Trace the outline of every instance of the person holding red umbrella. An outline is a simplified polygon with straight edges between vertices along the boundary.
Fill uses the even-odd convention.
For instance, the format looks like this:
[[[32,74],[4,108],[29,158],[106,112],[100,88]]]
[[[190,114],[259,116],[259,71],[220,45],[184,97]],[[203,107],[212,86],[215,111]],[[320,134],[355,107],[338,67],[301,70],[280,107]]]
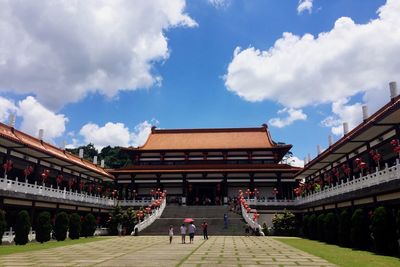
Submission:
[[[196,230],[196,226],[193,223],[193,221],[191,221],[188,227],[188,230],[190,239],[190,243],[193,243],[194,241],[194,235]]]

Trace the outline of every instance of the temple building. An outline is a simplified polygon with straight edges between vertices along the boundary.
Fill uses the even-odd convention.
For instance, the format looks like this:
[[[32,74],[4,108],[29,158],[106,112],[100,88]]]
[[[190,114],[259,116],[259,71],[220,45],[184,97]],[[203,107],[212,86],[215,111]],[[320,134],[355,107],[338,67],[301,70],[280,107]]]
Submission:
[[[108,171],[115,176],[120,189],[120,196],[127,199],[146,196],[155,188],[168,191],[168,201],[191,205],[216,204],[223,204],[227,202],[229,197],[235,197],[239,189],[255,191],[259,198],[269,199],[294,199],[293,189],[296,187],[295,174],[301,169],[282,162],[293,145],[274,142],[266,124],[261,127],[253,128],[189,129],[174,129],[166,130],[153,128],[144,146],[124,148],[132,160],[132,164],[119,169]]]

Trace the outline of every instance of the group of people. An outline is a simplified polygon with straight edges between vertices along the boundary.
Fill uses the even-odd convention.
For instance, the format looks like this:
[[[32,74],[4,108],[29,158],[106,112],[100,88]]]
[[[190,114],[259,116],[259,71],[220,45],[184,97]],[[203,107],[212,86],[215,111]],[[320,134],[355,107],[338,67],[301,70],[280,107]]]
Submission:
[[[191,245],[194,241],[194,236],[196,231],[196,227],[193,222],[190,222],[188,226],[187,227],[184,223],[180,226],[181,240],[182,244],[186,244],[186,238],[187,232],[189,235],[189,242]],[[208,225],[206,221],[204,221],[201,225],[201,226],[203,233],[203,238],[208,241]],[[170,225],[168,235],[169,233],[169,239],[171,245],[172,241],[174,234],[174,229],[172,225]]]

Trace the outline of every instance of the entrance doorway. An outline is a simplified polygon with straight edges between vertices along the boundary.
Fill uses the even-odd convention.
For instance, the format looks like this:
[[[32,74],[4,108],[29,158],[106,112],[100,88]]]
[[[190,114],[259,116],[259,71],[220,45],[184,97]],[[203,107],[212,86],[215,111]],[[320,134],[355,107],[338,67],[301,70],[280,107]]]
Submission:
[[[188,204],[193,205],[220,205],[221,203],[221,195],[220,197],[217,191],[217,184],[203,183],[194,183],[191,188],[191,192],[188,192]]]

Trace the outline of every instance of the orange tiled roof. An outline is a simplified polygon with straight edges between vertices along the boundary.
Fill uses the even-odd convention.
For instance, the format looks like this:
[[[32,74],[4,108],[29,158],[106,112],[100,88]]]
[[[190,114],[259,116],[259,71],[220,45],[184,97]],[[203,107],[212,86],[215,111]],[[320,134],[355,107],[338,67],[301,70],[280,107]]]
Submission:
[[[142,150],[174,150],[197,149],[244,149],[267,148],[272,148],[277,145],[271,139],[267,126],[265,124],[263,127],[255,128],[232,128],[210,129],[187,129],[165,130],[161,130],[153,128],[145,144],[137,149]]]
[[[82,159],[73,154],[61,149],[27,134],[10,127],[0,122],[0,136],[10,140],[24,145],[28,147],[52,156],[61,160],[66,161],[102,175],[111,178],[115,178],[107,172],[102,168],[94,164],[89,161]]]

